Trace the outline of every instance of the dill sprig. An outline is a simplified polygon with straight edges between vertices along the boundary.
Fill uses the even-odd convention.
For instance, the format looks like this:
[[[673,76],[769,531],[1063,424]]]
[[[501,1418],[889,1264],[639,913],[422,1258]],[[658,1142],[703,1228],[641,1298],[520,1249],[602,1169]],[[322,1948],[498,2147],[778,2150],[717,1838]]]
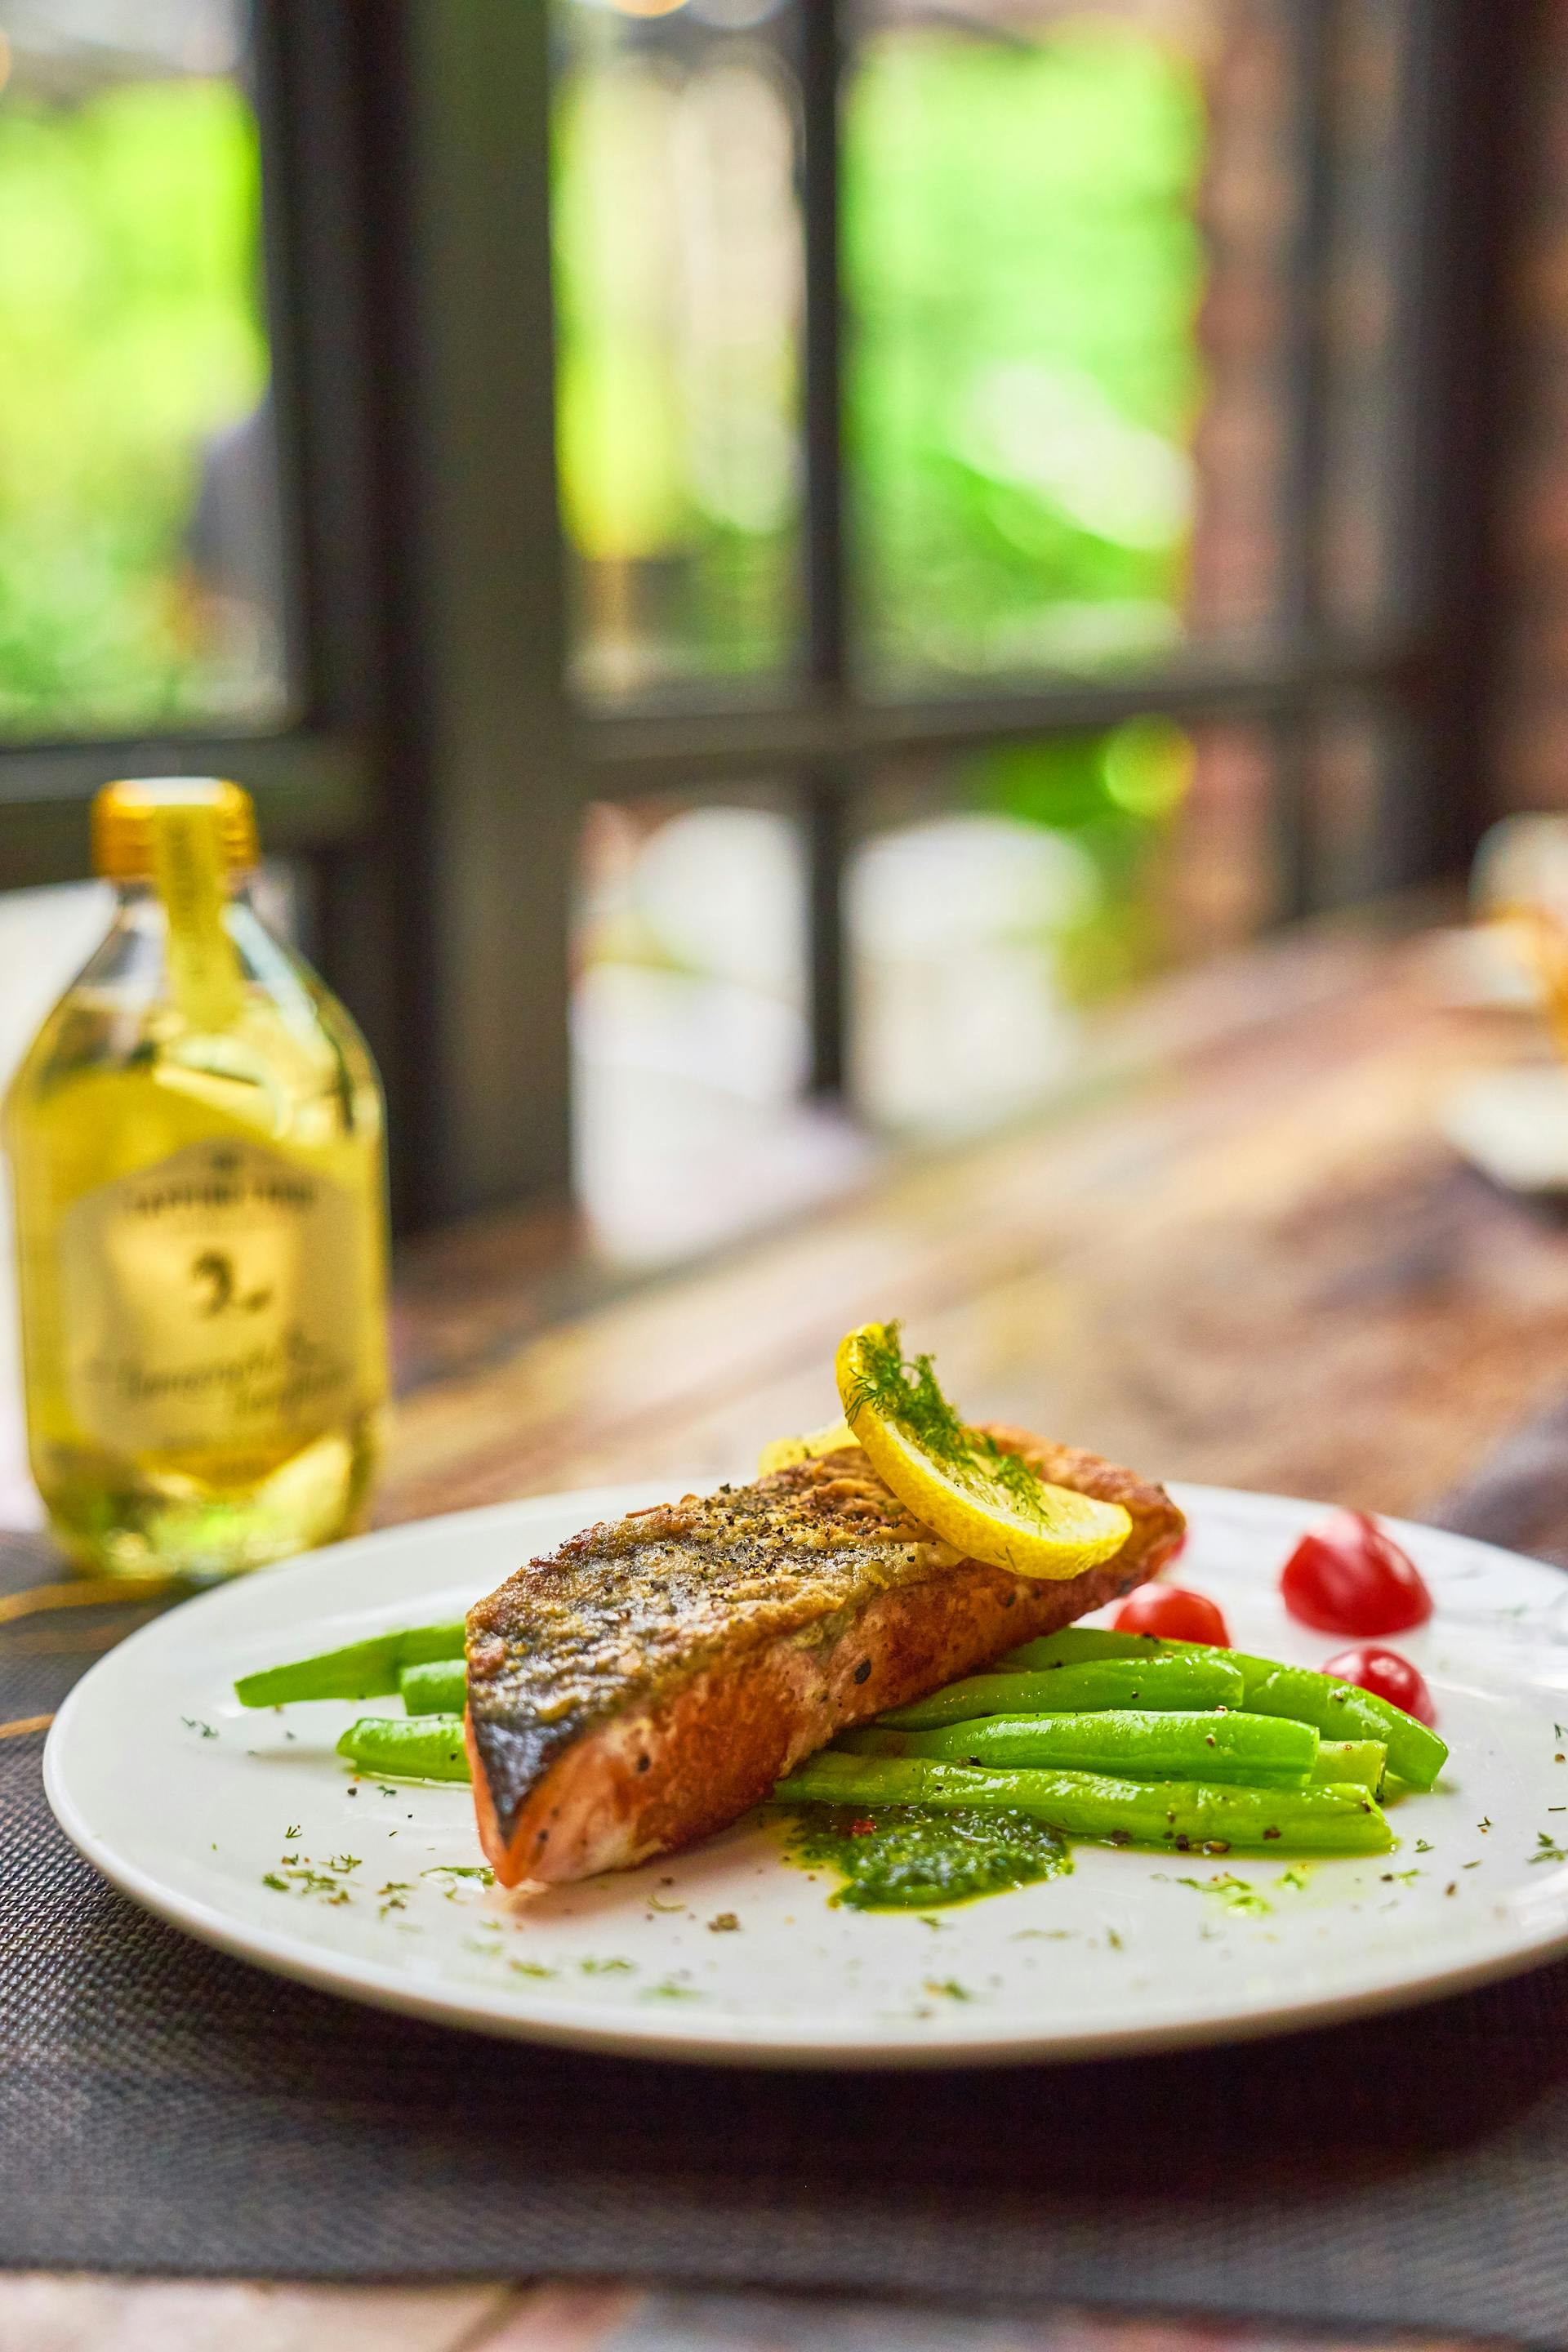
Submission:
[[[995,1439],[964,1422],[941,1389],[931,1353],[904,1357],[900,1321],[868,1328],[859,1345],[858,1371],[846,1404],[851,1424],[866,1404],[896,1425],[959,1483],[973,1489],[1000,1486],[1016,1514],[1038,1520],[1047,1516],[1042,1480],[1022,1456],[1001,1446]]]

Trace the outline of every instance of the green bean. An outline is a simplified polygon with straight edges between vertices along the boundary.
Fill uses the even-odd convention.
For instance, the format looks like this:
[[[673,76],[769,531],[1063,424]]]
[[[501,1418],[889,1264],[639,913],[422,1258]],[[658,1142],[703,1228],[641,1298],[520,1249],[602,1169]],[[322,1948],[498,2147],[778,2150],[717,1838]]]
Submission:
[[[1023,1811],[1071,1836],[1174,1849],[1249,1847],[1280,1852],[1382,1853],[1393,1843],[1375,1800],[1363,1788],[1335,1786],[1281,1790],[1214,1785],[1190,1780],[1154,1782],[1076,1771],[983,1769],[910,1759],[873,1758],[826,1751],[818,1753],[774,1789],[781,1801],[916,1805],[947,1810],[993,1806]]]
[[[1115,1772],[1140,1780],[1191,1779],[1261,1787],[1300,1788],[1308,1783],[1318,1753],[1318,1735],[1307,1726],[1239,1713],[1110,1710],[1091,1713],[990,1717],[921,1731],[877,1728],[841,1735],[835,1747],[850,1753],[912,1758],[991,1767],[1023,1766]]]
[[[434,1661],[403,1667],[399,1685],[406,1712],[410,1717],[444,1714],[461,1715],[467,1702],[466,1663],[460,1658]]]
[[[1047,1636],[1037,1637],[1012,1650],[998,1662],[998,1670],[1006,1672],[1040,1671],[1089,1663],[1138,1657],[1152,1658],[1169,1654],[1179,1646],[1193,1647],[1201,1645],[1177,1645],[1155,1636],[1073,1625]]]
[[[1249,1700],[1251,1690],[1279,1668],[1279,1662],[1218,1646],[1171,1640],[1148,1634],[1070,1626],[1053,1634],[1037,1638],[1007,1654],[999,1663],[1002,1671],[1041,1671],[1093,1662],[1179,1656],[1226,1660],[1242,1675],[1244,1699]]]
[[[1430,1789],[1447,1757],[1447,1747],[1436,1733],[1389,1702],[1332,1677],[1245,1653],[1205,1645],[1158,1641],[1151,1636],[1073,1627],[1022,1645],[1000,1661],[1004,1672],[1061,1670],[1089,1663],[1103,1664],[1118,1659],[1180,1656],[1227,1662],[1242,1675],[1242,1705],[1247,1711],[1309,1722],[1331,1740],[1376,1741],[1387,1747],[1387,1770],[1415,1789]]]
[[[363,1772],[383,1777],[437,1781],[468,1781],[470,1776],[460,1716],[424,1716],[413,1717],[361,1717],[337,1741],[337,1751]]]
[[[1128,1707],[1191,1709],[1241,1705],[1242,1683],[1237,1669],[1218,1660],[1153,1657],[1137,1660],[1115,1659],[1029,1674],[986,1674],[968,1677],[909,1706],[889,1711],[877,1720],[888,1728],[921,1729],[992,1714],[1013,1716],[1033,1712],[1060,1714]]]
[[[405,1666],[466,1656],[466,1621],[459,1620],[406,1629],[401,1635],[400,1663]]]
[[[1432,1788],[1449,1753],[1447,1745],[1436,1733],[1397,1706],[1352,1685],[1304,1669],[1278,1665],[1249,1692],[1248,1704],[1253,1711],[1312,1723],[1328,1740],[1376,1741],[1385,1746],[1387,1770],[1412,1788],[1424,1790]]]
[[[347,1646],[242,1676],[234,1685],[241,1705],[256,1707],[328,1698],[358,1699],[397,1693],[403,1666],[464,1655],[466,1628],[461,1622],[392,1630]]]
[[[1352,1785],[1364,1787],[1382,1799],[1386,1751],[1381,1741],[1320,1741],[1317,1759],[1308,1780],[1308,1785]]]
[[[1280,1663],[1227,1648],[1110,1629],[1070,1626],[1019,1646],[997,1663],[1001,1671],[1040,1671],[1115,1660],[1184,1657],[1226,1661],[1242,1675],[1244,1696],[1276,1669]]]

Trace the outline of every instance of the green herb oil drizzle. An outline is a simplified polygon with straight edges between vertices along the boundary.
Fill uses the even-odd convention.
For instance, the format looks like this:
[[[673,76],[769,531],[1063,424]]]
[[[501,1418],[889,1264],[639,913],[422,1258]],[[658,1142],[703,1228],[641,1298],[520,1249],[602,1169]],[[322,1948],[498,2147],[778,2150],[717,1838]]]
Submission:
[[[976,1808],[935,1813],[915,1806],[882,1806],[870,1812],[850,1806],[812,1805],[794,1811],[786,1847],[787,1858],[802,1867],[832,1869],[845,1882],[831,1902],[859,1910],[927,1910],[984,1896],[1064,1874],[1073,1867],[1066,1842],[1058,1832],[1021,1811]]]

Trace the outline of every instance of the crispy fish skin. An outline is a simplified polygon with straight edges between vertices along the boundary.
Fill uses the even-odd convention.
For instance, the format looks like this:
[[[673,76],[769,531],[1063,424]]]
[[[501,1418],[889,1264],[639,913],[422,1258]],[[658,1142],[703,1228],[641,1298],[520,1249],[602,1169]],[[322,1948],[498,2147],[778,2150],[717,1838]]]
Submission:
[[[1047,1584],[960,1557],[907,1513],[856,1446],[786,1467],[748,1486],[681,1501],[592,1528],[517,1572],[468,1615],[468,1738],[481,1842],[501,1884],[569,1880],[640,1862],[726,1826],[837,1731],[975,1670],[1016,1643],[1058,1628],[1148,1578],[1176,1546],[1184,1522],[1163,1490],[1095,1457],[998,1425],[991,1433],[1051,1480],[1125,1506],[1133,1526],[1112,1560],[1073,1580]]]

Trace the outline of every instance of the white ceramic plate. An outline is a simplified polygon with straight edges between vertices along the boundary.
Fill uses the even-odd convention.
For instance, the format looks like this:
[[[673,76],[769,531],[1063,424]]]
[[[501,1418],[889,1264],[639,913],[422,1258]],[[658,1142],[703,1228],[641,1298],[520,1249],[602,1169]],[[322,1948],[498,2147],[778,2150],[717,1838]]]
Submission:
[[[1396,1805],[1397,1853],[1288,1870],[1279,1860],[1203,1860],[1080,1847],[1068,1876],[922,1916],[858,1913],[829,1905],[835,1884],[783,1860],[778,1830],[752,1820],[679,1857],[520,1902],[485,1885],[467,1790],[354,1783],[332,1753],[337,1734],[360,1708],[335,1702],[257,1714],[234,1703],[235,1675],[390,1625],[453,1617],[516,1565],[589,1522],[667,1495],[668,1486],[550,1497],[448,1517],[354,1540],[192,1601],[129,1639],[89,1672],[62,1709],[45,1754],[46,1785],[58,1819],[82,1852],[130,1897],[202,1939],[267,1968],[370,2002],[492,2032],[611,2051],[723,2062],[880,2065],[1056,2059],[1252,2035],[1421,2000],[1523,1969],[1568,1948],[1568,1582],[1557,1571],[1447,1533],[1401,1528],[1437,1598],[1434,1622],[1397,1643],[1428,1675],[1454,1754],[1439,1790]],[[1238,1645],[1317,1664],[1338,1644],[1293,1626],[1277,1601],[1276,1571],[1314,1506],[1196,1487],[1177,1492],[1194,1524],[1181,1578],[1220,1601]]]

